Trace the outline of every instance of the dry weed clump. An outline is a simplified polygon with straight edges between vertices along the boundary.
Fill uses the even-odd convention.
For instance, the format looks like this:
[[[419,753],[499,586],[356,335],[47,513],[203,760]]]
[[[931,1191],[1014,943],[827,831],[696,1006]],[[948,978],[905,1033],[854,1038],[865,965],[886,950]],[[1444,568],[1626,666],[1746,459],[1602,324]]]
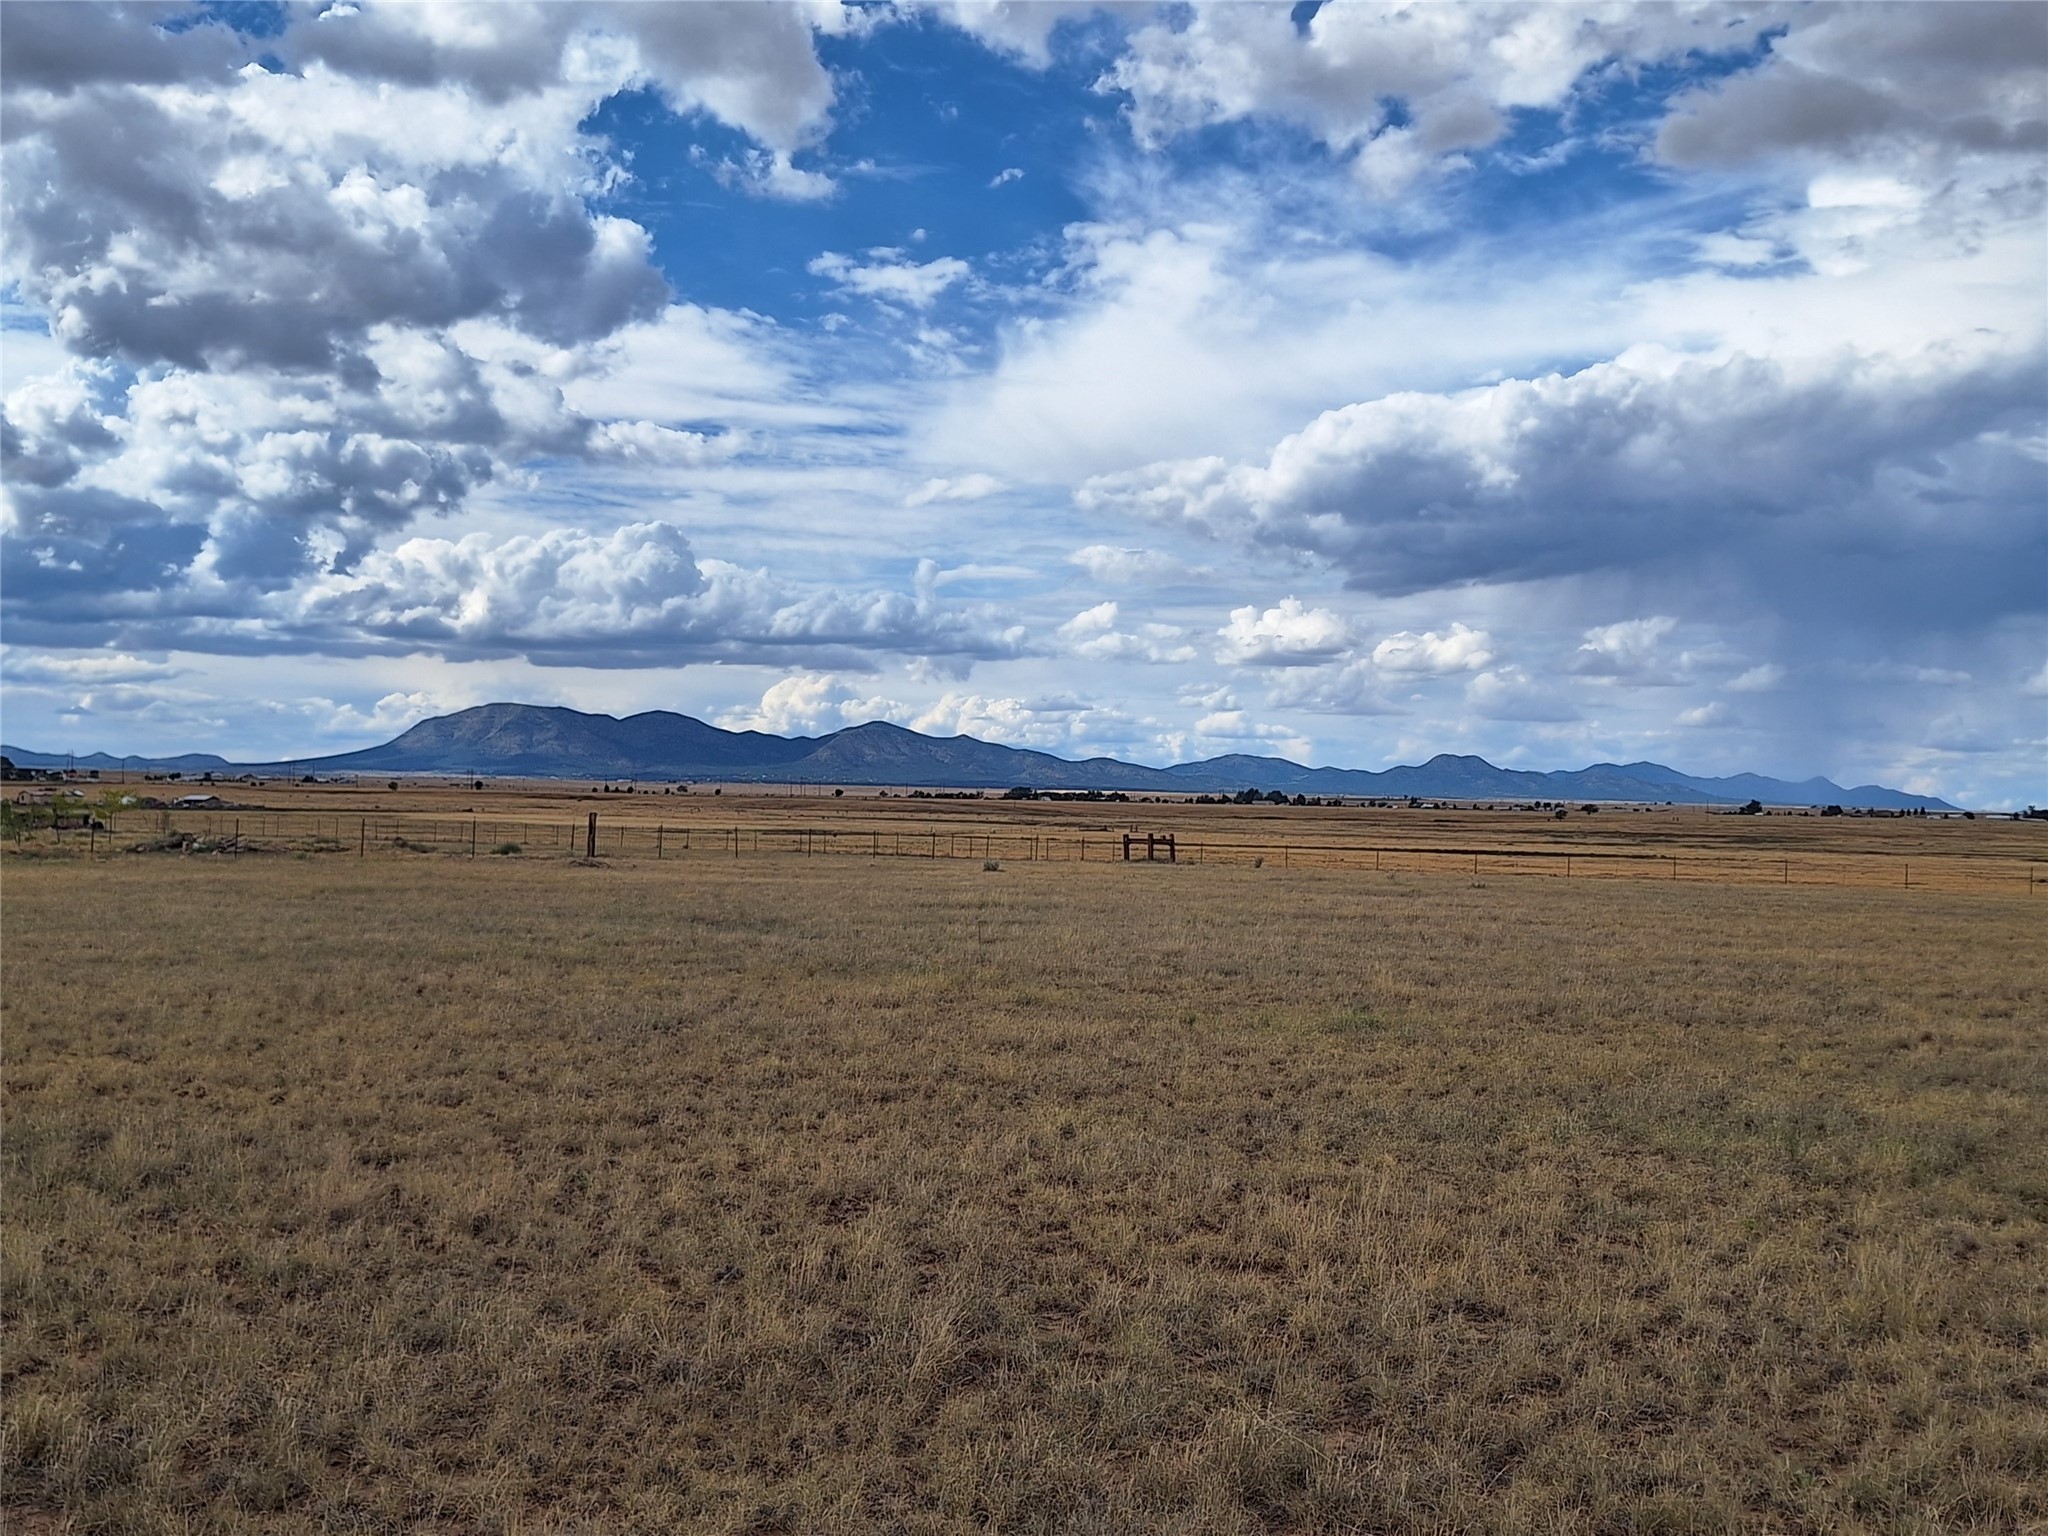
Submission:
[[[2048,1518],[2048,1160],[2040,919],[2024,900],[1150,866],[1092,868],[805,859],[595,866],[515,860],[15,863],[5,905],[4,1503],[11,1519],[82,1531],[1921,1532],[2023,1530]]]

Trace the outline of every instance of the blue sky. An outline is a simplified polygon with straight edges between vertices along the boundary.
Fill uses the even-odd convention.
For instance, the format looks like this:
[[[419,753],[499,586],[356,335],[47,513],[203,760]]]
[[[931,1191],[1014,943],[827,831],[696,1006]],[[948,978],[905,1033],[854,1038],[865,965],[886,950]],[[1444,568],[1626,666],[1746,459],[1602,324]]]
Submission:
[[[381,741],[419,718],[494,699],[686,712],[726,724],[810,734],[873,718],[1063,752],[1161,763],[1242,750],[1369,768],[1452,750],[1539,769],[1611,759],[1889,783],[1989,806],[2048,800],[2048,221],[2048,10],[2036,5],[986,4],[79,6],[13,2],[0,15],[6,105],[0,683],[6,740],[43,749],[303,755]]]

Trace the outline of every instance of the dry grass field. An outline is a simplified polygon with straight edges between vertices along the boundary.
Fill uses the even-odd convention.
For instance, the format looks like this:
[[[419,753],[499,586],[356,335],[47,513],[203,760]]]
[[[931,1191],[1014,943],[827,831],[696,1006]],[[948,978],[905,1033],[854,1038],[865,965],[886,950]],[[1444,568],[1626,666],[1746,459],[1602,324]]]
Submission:
[[[1423,874],[1871,887],[2020,895],[2048,893],[2048,822],[1993,818],[1826,817],[1783,813],[1752,817],[1694,807],[1604,807],[1597,811],[1453,807],[1218,806],[1192,802],[1018,802],[998,798],[912,798],[908,793],[722,786],[719,793],[663,794],[659,786],[612,794],[578,782],[494,781],[370,783],[217,785],[228,810],[116,811],[112,847],[126,848],[178,830],[215,845],[239,840],[272,851],[354,854],[491,851],[516,844],[521,857],[569,857],[583,850],[588,814],[599,816],[599,853],[607,859],[673,858],[729,851],[736,835],[743,855],[778,853],[926,856],[1069,862],[1117,860],[1123,834],[1171,833],[1188,862]],[[48,830],[16,851],[83,852],[77,831],[60,850]],[[84,788],[89,804],[124,790],[111,784]],[[170,795],[190,785],[129,785],[125,789]]]
[[[776,857],[607,862],[418,856],[7,858],[4,871],[4,1500],[8,1529],[147,1532],[1932,1532],[2039,1530],[2048,1518],[2048,898],[1978,894],[1254,868]]]

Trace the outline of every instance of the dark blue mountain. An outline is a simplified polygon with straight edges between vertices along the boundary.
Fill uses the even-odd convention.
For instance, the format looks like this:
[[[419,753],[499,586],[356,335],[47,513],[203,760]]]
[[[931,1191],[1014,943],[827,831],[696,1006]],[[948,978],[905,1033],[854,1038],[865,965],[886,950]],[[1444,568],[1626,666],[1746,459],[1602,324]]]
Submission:
[[[870,722],[813,738],[727,731],[686,715],[655,710],[622,718],[561,708],[498,703],[424,721],[383,745],[354,752],[275,763],[235,765],[207,753],[160,759],[84,757],[0,747],[16,765],[162,771],[443,774],[519,777],[618,778],[999,789],[1120,790],[1137,793],[1262,792],[1383,799],[1595,801],[1706,804],[1839,805],[1856,808],[1953,810],[1941,800],[1874,786],[1845,789],[1822,777],[1794,783],[1750,774],[1704,779],[1655,763],[1597,764],[1578,771],[1542,772],[1502,769],[1477,756],[1440,754],[1423,764],[1377,771],[1305,766],[1280,758],[1239,754],[1157,769],[1106,758],[1075,761],[962,736],[933,737],[883,722]]]

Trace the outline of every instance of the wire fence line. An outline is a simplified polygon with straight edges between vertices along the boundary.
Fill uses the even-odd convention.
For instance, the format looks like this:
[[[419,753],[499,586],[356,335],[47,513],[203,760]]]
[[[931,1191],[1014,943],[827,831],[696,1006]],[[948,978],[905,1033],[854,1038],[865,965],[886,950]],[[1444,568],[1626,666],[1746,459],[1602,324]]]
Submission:
[[[854,857],[1028,863],[1123,863],[1127,836],[1117,831],[718,824],[700,818],[676,824],[613,819],[580,821],[390,814],[144,810],[119,813],[110,827],[44,829],[33,834],[40,845],[97,856],[133,851],[211,855],[268,852],[390,857],[442,856],[666,861],[771,857]],[[1841,886],[1992,892],[2048,887],[2048,861],[2012,855],[1733,849],[1687,846],[1639,849],[1527,847],[1497,844],[1453,846],[1327,840],[1255,841],[1177,834],[1172,857],[1176,864],[1441,875],[1685,881],[1714,884]],[[1130,862],[1146,863],[1143,833],[1131,840]],[[1154,861],[1168,858],[1162,837]]]

